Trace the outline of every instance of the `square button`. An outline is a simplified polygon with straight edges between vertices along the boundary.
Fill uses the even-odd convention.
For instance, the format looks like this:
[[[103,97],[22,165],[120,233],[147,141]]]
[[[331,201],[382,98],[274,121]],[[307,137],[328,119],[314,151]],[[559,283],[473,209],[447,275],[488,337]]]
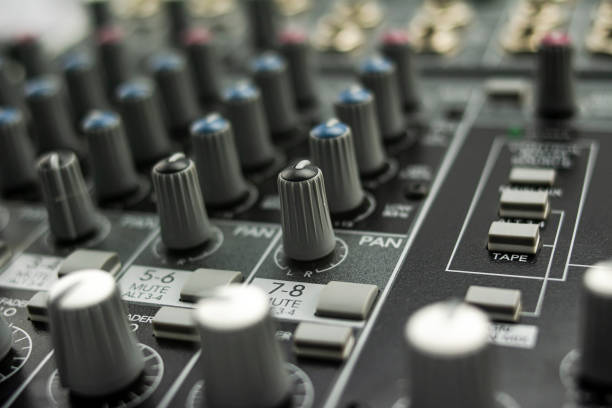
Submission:
[[[360,320],[364,320],[368,315],[373,305],[379,289],[376,285],[334,281],[330,281],[320,293],[316,309],[316,316]]]
[[[28,317],[31,321],[37,322],[41,322],[48,323],[48,309],[47,305],[48,297],[48,293],[45,291],[41,291],[33,295],[26,306]]]
[[[334,326],[304,322],[301,322],[298,326],[294,334],[294,352],[300,357],[339,361],[345,360],[351,352],[355,342],[354,336],[351,328],[347,327]]]
[[[195,342],[199,342],[199,336],[196,330],[192,317],[193,309],[180,308],[176,307],[161,307],[153,318],[153,333],[158,338]]]
[[[105,251],[80,249],[74,251],[67,257],[63,261],[58,272],[58,277],[60,278],[70,273],[85,269],[96,269],[108,272],[112,275],[114,275],[119,271],[121,264],[117,253]]]
[[[202,268],[194,271],[193,273],[184,284],[180,293],[180,300],[187,302],[196,302],[205,295],[205,293],[217,287],[237,283],[242,282],[243,276],[241,272],[235,271],[212,269],[206,269]]]
[[[519,318],[522,307],[521,296],[521,291],[519,290],[492,287],[478,286],[474,285],[469,287],[465,299],[466,302],[480,308],[487,313],[492,320],[516,322]]]

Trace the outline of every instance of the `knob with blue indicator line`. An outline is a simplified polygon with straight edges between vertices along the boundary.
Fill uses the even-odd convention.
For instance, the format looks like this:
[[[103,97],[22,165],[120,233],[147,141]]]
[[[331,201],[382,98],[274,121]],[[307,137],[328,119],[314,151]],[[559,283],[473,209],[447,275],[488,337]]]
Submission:
[[[3,193],[9,194],[13,192],[21,191],[35,188],[38,180],[37,178],[35,160],[35,152],[28,136],[25,122],[22,113],[17,109],[0,107],[0,188]]]
[[[92,56],[85,52],[76,52],[68,56],[64,62],[64,72],[72,106],[79,120],[85,117],[89,111],[97,109],[103,109],[108,107],[105,92],[101,84],[101,79]]]
[[[378,124],[378,120],[374,104],[374,98],[371,92],[359,85],[354,85],[342,91],[334,104],[334,111],[338,118],[349,126],[351,130],[354,142],[356,156],[360,174],[366,176],[378,173],[384,168],[387,160]]]
[[[368,59],[361,65],[359,73],[360,81],[364,87],[370,90],[374,96],[374,102],[376,109],[380,128],[384,141],[392,141],[400,138],[405,132],[405,119],[403,115],[400,96],[398,86],[397,73],[394,64],[386,58],[376,56]]]
[[[351,131],[347,125],[335,119],[331,119],[311,129],[309,138],[310,154],[314,163],[319,166],[325,178],[326,193],[331,214],[344,213],[355,209],[363,203],[365,196],[360,180]]]

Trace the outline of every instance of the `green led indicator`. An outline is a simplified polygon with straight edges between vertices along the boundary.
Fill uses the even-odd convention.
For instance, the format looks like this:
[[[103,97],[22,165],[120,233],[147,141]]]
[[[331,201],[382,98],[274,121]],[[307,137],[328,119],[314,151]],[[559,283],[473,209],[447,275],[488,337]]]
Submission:
[[[523,134],[523,128],[518,126],[514,126],[509,128],[508,129],[507,131],[509,138],[515,139],[518,139],[522,138]]]

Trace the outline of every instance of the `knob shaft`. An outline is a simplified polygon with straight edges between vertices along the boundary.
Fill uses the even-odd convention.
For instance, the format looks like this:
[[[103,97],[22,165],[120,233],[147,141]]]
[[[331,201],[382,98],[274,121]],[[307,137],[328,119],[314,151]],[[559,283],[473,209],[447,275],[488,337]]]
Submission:
[[[398,83],[396,69],[392,62],[385,58],[379,57],[371,57],[362,64],[360,71],[360,80],[364,87],[370,90],[374,95],[374,101],[378,117],[380,130],[385,141],[390,141],[400,138],[404,132],[405,128],[405,123],[401,107],[401,102],[398,87]]]
[[[192,29],[184,34],[183,40],[192,70],[194,79],[198,92],[198,96],[201,103],[206,104],[213,104],[219,102],[221,98],[221,80],[220,63],[215,45],[212,40],[212,36],[207,30],[201,29]]]
[[[408,35],[404,31],[397,30],[386,33],[383,37],[381,49],[382,53],[393,62],[397,70],[397,76],[399,83],[404,110],[408,112],[413,112],[419,109],[420,101],[417,83],[417,73],[414,64],[414,55]]]
[[[153,186],[157,197],[157,204],[160,221],[162,239],[166,247],[172,250],[183,250],[190,249],[204,244],[211,238],[213,233],[206,210],[194,162],[187,158],[182,153],[176,153],[156,164],[152,171]]]
[[[8,323],[3,316],[0,316],[0,360],[4,359],[8,354],[12,347],[12,332],[11,328]]]
[[[15,79],[13,74],[15,63],[12,62],[0,55],[0,106],[23,107],[23,93],[20,87],[20,81]]]
[[[98,73],[94,61],[88,53],[80,52],[69,55],[65,62],[64,71],[67,85],[72,105],[76,115],[79,120],[83,118],[92,110],[99,109],[103,109],[108,107],[104,90],[101,85],[100,77]]]
[[[320,169],[312,164],[307,160],[303,160],[282,171],[278,177],[278,187],[280,199],[281,217],[281,223],[283,234],[283,245],[285,254],[290,258],[300,261],[312,261],[323,257],[331,253],[335,247],[335,237],[333,229],[327,200],[323,175]]]
[[[249,21],[250,33],[250,37],[255,48],[263,50],[274,49],[277,43],[278,33],[279,14],[275,0],[247,0],[247,9]]]
[[[220,207],[232,205],[245,198],[248,193],[247,183],[242,175],[231,126],[229,122],[217,114],[212,114],[196,122],[191,126],[191,131],[193,155],[197,170],[202,191],[208,205]]]
[[[119,199],[137,191],[139,187],[139,178],[136,172],[129,147],[125,135],[120,117],[112,111],[92,111],[83,121],[83,132],[87,139],[90,151],[90,159],[92,165],[97,197],[101,201]]]
[[[100,55],[100,60],[106,79],[107,87],[109,95],[113,97],[116,89],[120,84],[130,79],[132,75],[132,69],[125,43],[123,31],[117,26],[111,26],[102,27],[97,33],[98,50]]]
[[[201,353],[201,359],[206,386],[204,391],[206,401],[210,407],[244,408],[264,408],[277,407],[288,400],[290,393],[290,382],[284,364],[284,359],[277,341],[275,323],[271,315],[266,294],[258,288],[251,286],[231,285],[215,290],[210,297],[200,301],[194,313],[194,319],[201,338],[203,350],[209,350]]]
[[[295,100],[298,107],[303,108],[308,108],[317,104],[317,91],[315,77],[314,73],[312,49],[305,34],[299,31],[284,31],[280,38],[281,46],[280,50],[288,65],[292,88],[294,92]]]
[[[494,406],[492,380],[492,350],[488,347],[489,325],[487,316],[475,307],[455,302],[442,302],[429,305],[419,310],[410,317],[405,329],[405,334],[409,351],[409,371],[411,383],[411,405],[422,408],[436,408],[447,406],[462,408],[489,408]]]
[[[350,127],[353,136],[357,161],[360,173],[366,176],[378,173],[385,166],[386,160],[386,154],[383,145],[374,104],[373,94],[364,88],[358,85],[354,85],[342,92],[334,105],[334,109],[336,114],[339,119]]]
[[[180,43],[183,33],[188,30],[191,24],[191,19],[188,6],[188,2],[184,0],[165,0],[164,4],[168,18],[172,39],[176,45]]]
[[[126,307],[121,299],[117,285],[111,275],[101,270],[83,270],[63,277],[49,290],[48,310],[51,333],[60,380],[63,386],[80,395],[94,397],[107,395],[127,387],[140,375],[144,368],[144,357],[128,324]]]
[[[4,193],[9,193],[21,190],[27,190],[37,185],[37,178],[35,162],[35,153],[28,136],[26,127],[23,116],[19,110],[11,108],[0,108],[0,187]]]
[[[270,133],[259,90],[252,85],[245,82],[241,82],[231,87],[225,93],[225,112],[232,125],[236,138],[236,143],[241,163],[245,170],[259,169],[268,165],[274,160],[276,152],[270,138]]]
[[[65,151],[58,151],[45,154],[38,161],[38,175],[42,185],[43,201],[47,210],[49,224],[51,232],[58,241],[69,242],[84,238],[94,233],[99,227],[98,217],[90,195],[83,178],[78,160],[74,153]]]
[[[336,119],[332,119],[315,127],[310,133],[309,143],[311,156],[314,162],[318,165],[325,176],[325,186],[331,214],[341,213],[353,210],[363,203],[365,195],[361,185],[350,127]]]
[[[598,264],[587,271],[584,277],[581,316],[581,331],[580,338],[581,360],[581,375],[585,381],[594,385],[608,387],[612,386],[612,347],[609,341],[612,335],[612,276],[612,261],[606,261]]]

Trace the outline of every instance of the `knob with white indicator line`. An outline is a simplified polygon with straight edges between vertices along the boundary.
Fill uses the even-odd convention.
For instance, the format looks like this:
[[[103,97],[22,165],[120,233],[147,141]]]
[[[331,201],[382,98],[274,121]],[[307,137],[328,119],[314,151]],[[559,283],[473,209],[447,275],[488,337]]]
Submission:
[[[283,248],[285,255],[292,259],[300,261],[310,261],[322,258],[330,254],[335,249],[335,236],[332,226],[322,171],[307,160],[302,160],[286,168],[279,174],[277,182],[280,200],[281,216],[281,223],[283,234]]]
[[[266,293],[255,286],[230,285],[216,290],[205,299],[199,302],[193,314],[193,318],[201,338],[203,351],[200,358],[205,382],[204,393],[207,404],[212,407],[253,408],[266,408],[279,407],[288,402],[291,392],[291,383],[284,365],[284,359],[276,335],[275,323],[272,317]]]
[[[59,376],[62,385],[76,394],[87,397],[97,397],[111,394],[128,386],[136,380],[144,369],[144,357],[128,324],[126,308],[120,296],[117,284],[109,273],[99,270],[84,270],[67,275],[60,280],[49,290],[48,308],[49,322]]]

